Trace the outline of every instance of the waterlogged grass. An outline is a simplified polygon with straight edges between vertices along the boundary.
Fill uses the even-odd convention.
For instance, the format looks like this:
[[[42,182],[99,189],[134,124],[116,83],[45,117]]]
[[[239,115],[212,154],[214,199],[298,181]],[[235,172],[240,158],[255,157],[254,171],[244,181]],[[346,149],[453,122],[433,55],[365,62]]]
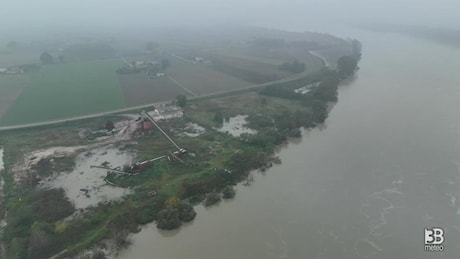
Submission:
[[[121,66],[121,61],[115,60],[99,60],[95,61],[68,63],[43,66],[39,72],[30,75],[30,81],[25,88],[21,95],[0,120],[0,125],[11,125],[28,123],[79,116],[122,108],[124,107],[123,97],[115,70]]]

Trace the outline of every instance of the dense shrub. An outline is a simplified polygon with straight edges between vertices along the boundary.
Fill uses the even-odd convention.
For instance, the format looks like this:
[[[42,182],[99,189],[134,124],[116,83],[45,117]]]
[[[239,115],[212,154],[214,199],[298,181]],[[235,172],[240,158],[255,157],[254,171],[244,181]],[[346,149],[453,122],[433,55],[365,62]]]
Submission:
[[[194,209],[190,204],[184,202],[183,201],[179,207],[179,219],[184,222],[188,222],[193,220],[197,214]]]
[[[225,199],[227,199],[234,198],[236,193],[233,187],[231,186],[227,186],[222,192],[224,200]]]
[[[179,217],[180,216],[179,211],[177,208],[165,208],[158,213],[157,222],[157,226],[159,229],[163,229],[170,230],[175,229],[181,226],[181,221]]]
[[[221,201],[221,197],[219,193],[215,192],[212,192],[208,194],[207,193],[206,198],[204,204],[207,207],[211,206]]]

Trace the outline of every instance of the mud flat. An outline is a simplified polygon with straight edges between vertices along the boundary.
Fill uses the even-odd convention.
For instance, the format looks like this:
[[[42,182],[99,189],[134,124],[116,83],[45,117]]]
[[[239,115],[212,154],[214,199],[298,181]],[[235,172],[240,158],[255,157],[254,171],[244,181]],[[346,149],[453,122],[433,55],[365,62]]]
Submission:
[[[77,209],[86,208],[90,206],[96,206],[97,204],[120,199],[131,192],[132,190],[113,186],[106,183],[105,179],[107,171],[96,168],[91,168],[91,166],[99,166],[103,164],[111,168],[120,167],[133,161],[134,153],[119,150],[112,145],[102,147],[79,153],[75,160],[76,164],[75,168],[70,172],[63,172],[40,182],[39,188],[63,188],[67,196]]]
[[[207,130],[203,127],[195,123],[189,122],[188,122],[185,127],[183,132],[179,134],[179,136],[196,137],[197,137],[205,133],[206,131]]]

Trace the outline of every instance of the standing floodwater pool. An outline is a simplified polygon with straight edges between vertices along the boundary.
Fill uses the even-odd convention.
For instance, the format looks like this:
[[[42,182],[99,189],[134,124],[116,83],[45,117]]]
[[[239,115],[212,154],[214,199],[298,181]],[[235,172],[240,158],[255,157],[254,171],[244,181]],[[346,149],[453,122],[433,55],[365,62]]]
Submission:
[[[109,185],[105,180],[107,170],[96,168],[90,166],[99,166],[103,165],[109,167],[121,167],[126,164],[131,164],[134,155],[128,152],[119,150],[110,146],[103,147],[80,153],[76,158],[76,167],[70,172],[63,172],[51,178],[44,180],[39,186],[43,188],[63,188],[70,201],[79,209],[97,205],[98,203],[111,201],[120,199],[131,192],[131,190],[119,187]]]

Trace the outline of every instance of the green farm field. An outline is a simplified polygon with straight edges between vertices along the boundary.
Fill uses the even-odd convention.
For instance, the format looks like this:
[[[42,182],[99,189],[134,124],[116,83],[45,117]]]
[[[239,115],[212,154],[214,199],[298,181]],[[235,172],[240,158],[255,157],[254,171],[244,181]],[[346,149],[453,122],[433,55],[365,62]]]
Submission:
[[[16,100],[22,92],[25,86],[29,84],[30,80],[28,76],[22,75],[1,75],[0,78],[0,118]]]
[[[98,61],[79,62],[42,66],[39,72],[28,75],[29,78],[25,85],[21,95],[17,99],[0,119],[0,125],[9,125],[29,123],[78,116],[117,109],[124,107],[123,95],[121,89],[115,70],[123,65],[120,60],[96,60]],[[24,80],[23,75],[17,75],[17,80]]]

